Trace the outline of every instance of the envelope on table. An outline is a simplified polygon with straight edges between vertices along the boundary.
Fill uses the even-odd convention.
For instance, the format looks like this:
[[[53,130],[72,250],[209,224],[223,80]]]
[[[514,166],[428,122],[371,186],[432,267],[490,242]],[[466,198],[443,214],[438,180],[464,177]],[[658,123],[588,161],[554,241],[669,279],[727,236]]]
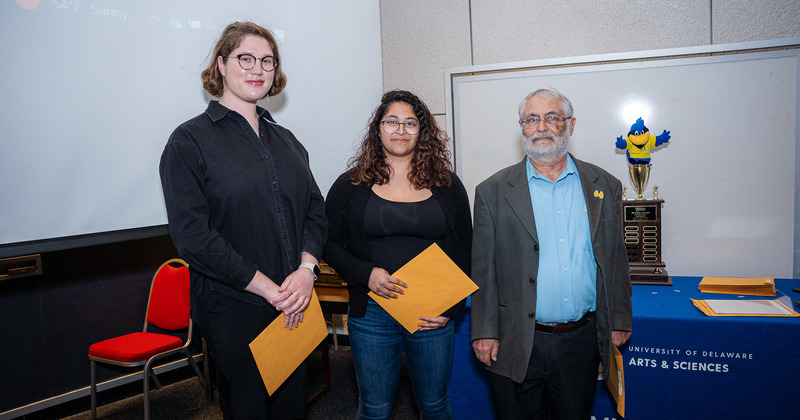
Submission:
[[[266,327],[250,344],[250,348],[269,395],[273,394],[280,386],[322,341],[327,336],[328,332],[317,295],[313,292],[309,304],[304,313],[302,321],[297,328],[289,329],[284,327],[285,314],[282,314]]]
[[[734,294],[765,296],[776,296],[776,290],[774,277],[754,278],[713,277],[703,277],[700,282],[698,287],[701,292],[713,293]]]
[[[434,243],[391,275],[406,283],[408,287],[403,295],[399,295],[398,299],[387,299],[370,292],[371,297],[411,333],[419,330],[420,316],[436,317],[440,315],[445,311],[477,290],[478,288],[462,270]]]

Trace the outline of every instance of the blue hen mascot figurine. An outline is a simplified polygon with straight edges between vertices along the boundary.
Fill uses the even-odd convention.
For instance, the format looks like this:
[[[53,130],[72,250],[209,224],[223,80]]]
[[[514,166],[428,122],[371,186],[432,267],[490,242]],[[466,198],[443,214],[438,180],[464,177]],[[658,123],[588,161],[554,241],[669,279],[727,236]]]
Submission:
[[[626,150],[628,161],[632,164],[647,164],[651,161],[650,150],[660,146],[670,140],[670,131],[664,130],[661,135],[655,136],[651,135],[649,129],[645,126],[642,118],[638,118],[631,128],[626,138],[619,136],[616,141],[617,148]]]

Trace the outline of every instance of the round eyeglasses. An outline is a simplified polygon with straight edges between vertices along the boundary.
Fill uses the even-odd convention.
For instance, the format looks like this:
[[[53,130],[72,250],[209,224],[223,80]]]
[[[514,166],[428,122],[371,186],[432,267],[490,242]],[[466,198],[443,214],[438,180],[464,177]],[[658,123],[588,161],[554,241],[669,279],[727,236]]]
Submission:
[[[547,127],[555,128],[560,127],[562,123],[573,117],[562,117],[558,115],[554,114],[550,114],[540,117],[535,115],[531,115],[519,121],[524,129],[535,129],[539,127],[540,122],[543,122]]]
[[[387,134],[392,134],[397,133],[401,126],[403,126],[405,133],[411,135],[415,135],[419,133],[420,129],[419,122],[415,121],[411,121],[401,122],[394,120],[384,120],[379,122],[383,125],[383,131]]]
[[[238,54],[240,55],[228,57],[231,58],[237,58],[240,65],[242,69],[246,70],[250,70],[254,68],[256,61],[260,60],[262,69],[266,72],[271,72],[277,67],[278,63],[278,58],[271,56],[265,56],[259,59],[251,54]]]

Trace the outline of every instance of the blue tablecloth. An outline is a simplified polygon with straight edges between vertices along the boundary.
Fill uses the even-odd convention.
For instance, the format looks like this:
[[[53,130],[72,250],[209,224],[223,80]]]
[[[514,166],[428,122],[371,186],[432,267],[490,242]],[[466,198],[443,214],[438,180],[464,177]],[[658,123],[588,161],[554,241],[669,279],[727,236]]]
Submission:
[[[800,396],[800,318],[756,317],[707,317],[692,305],[690,299],[737,299],[735,295],[702,294],[698,289],[699,277],[673,277],[673,286],[633,286],[633,334],[629,343],[622,349],[626,387],[626,419],[670,420],[675,419],[800,419],[797,401]],[[450,388],[451,400],[457,419],[493,419],[493,408],[486,381],[486,372],[473,355],[469,338],[469,308],[456,323],[456,342]],[[593,411],[594,420],[621,419],[604,383],[600,381]],[[800,280],[777,279],[777,288],[794,300],[800,299],[800,294],[790,291],[794,287],[800,287]]]

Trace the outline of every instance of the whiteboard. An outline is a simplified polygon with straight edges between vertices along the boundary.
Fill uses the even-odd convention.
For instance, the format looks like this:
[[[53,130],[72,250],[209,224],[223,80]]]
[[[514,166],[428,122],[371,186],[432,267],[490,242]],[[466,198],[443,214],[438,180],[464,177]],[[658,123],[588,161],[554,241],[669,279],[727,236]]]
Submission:
[[[665,200],[662,210],[662,257],[670,276],[755,276],[798,277],[798,177],[798,68],[800,39],[790,40],[535,61],[451,69],[447,70],[448,130],[453,135],[456,168],[472,199],[476,185],[502,168],[519,162],[523,157],[517,107],[526,94],[540,87],[556,87],[572,101],[576,123],[569,150],[575,157],[599,165],[620,179],[627,188],[628,200],[636,197],[628,175],[625,152],[614,147],[617,136],[625,137],[638,116],[655,136],[668,129],[672,135],[670,142],[652,153],[652,170],[644,198],[653,198],[653,186],[658,186],[658,197]]]

